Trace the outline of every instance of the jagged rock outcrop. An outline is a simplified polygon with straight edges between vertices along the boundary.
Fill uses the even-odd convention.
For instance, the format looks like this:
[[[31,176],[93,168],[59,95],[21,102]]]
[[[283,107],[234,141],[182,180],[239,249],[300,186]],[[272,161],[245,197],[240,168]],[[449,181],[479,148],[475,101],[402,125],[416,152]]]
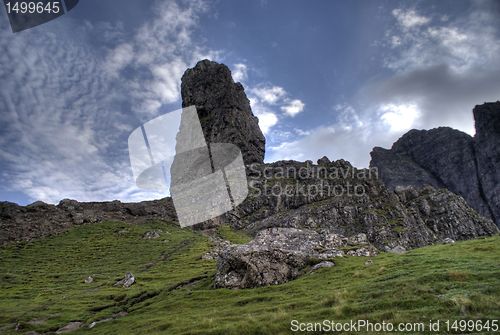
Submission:
[[[215,282],[215,287],[238,288],[245,288],[270,285],[283,283],[297,277],[308,267],[336,257],[342,257],[346,254],[343,249],[349,248],[350,255],[373,256],[377,255],[377,250],[366,241],[366,237],[360,236],[355,236],[350,239],[333,233],[315,231],[290,228],[272,228],[258,232],[254,240],[246,244],[229,246],[219,252]]]
[[[410,186],[421,187],[425,185],[431,185],[435,187],[446,188],[464,197],[470,205],[485,217],[492,218],[486,201],[482,197],[478,178],[472,137],[460,131],[446,127],[441,127],[436,129],[426,130],[411,130],[394,143],[391,149],[374,148],[371,154],[372,159],[370,165],[379,169],[381,179],[391,188],[399,186]]]
[[[476,157],[479,181],[481,185],[483,194],[498,225],[500,226],[500,101],[493,103],[486,103],[475,107],[473,111],[474,115],[476,131],[474,138],[474,145]]]
[[[492,221],[481,216],[465,202],[463,198],[445,189],[438,189],[428,186],[421,188],[409,187],[390,190],[377,179],[376,172],[366,169],[357,170],[344,160],[328,163],[324,158],[319,166],[309,162],[282,161],[270,164],[254,165],[250,167],[248,176],[251,187],[250,195],[236,210],[224,216],[225,221],[256,236],[255,240],[245,245],[226,246],[218,250],[217,269],[215,283],[216,287],[243,288],[282,283],[297,277],[315,262],[344,255],[344,236],[350,236],[346,245],[359,245],[345,254],[355,256],[373,256],[373,246],[380,250],[395,252],[437,243],[443,243],[449,239],[464,240],[498,233],[498,229]]]
[[[160,200],[146,201],[135,203],[123,203],[119,201],[103,202],[80,202],[64,198],[58,205],[47,204],[39,201],[27,206],[20,206],[16,204],[7,202],[0,202],[0,245],[12,241],[28,241],[38,238],[54,235],[65,231],[75,225],[88,224],[113,220],[124,221],[132,223],[142,223],[149,220],[161,220],[175,222],[177,217],[170,197]]]
[[[193,68],[186,71],[182,77],[181,90],[183,108],[195,105],[200,119],[201,124],[207,143],[232,143],[239,147],[242,152],[245,164],[262,163],[264,159],[265,139],[258,125],[258,118],[253,115],[250,105],[242,85],[233,81],[230,70],[226,65],[207,60],[202,60]]]
[[[250,194],[244,203],[218,220],[226,222],[237,228],[245,230],[254,235],[265,229],[279,227],[325,231],[346,236],[366,233],[369,242],[382,250],[399,246],[409,249],[440,242],[447,238],[462,240],[495,234],[499,231],[492,221],[481,216],[467,204],[463,198],[445,189],[437,189],[432,187],[418,188],[413,187],[399,188],[395,191],[388,189],[377,177],[377,169],[357,169],[344,160],[339,160],[327,164],[324,160],[321,165],[314,165],[310,162],[282,161],[250,167],[248,177],[250,188]]]
[[[399,186],[410,186],[421,187],[425,185],[448,189],[453,192],[462,196],[470,206],[477,210],[480,214],[495,221],[500,224],[500,201],[499,179],[500,162],[499,146],[500,138],[498,125],[500,117],[500,102],[476,106],[474,110],[474,117],[476,121],[476,134],[474,138],[460,131],[446,127],[441,127],[429,130],[411,130],[394,143],[390,150],[375,147],[371,153],[370,167],[378,167],[380,177],[389,188],[393,189]]]

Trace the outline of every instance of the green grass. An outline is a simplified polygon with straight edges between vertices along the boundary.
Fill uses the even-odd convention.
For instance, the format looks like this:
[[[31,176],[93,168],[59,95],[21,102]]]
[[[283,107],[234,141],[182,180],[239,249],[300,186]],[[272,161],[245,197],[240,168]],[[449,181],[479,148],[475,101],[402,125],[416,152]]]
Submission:
[[[240,230],[236,230],[232,229],[229,225],[225,224],[224,224],[217,227],[217,232],[220,237],[234,244],[244,244],[250,242],[252,239],[249,235],[244,232]]]
[[[496,237],[457,243],[452,245],[438,245],[414,250],[403,255],[383,254],[373,258],[373,264],[365,266],[366,258],[348,257],[336,260],[336,266],[305,275],[287,284],[246,290],[212,289],[215,262],[202,260],[200,256],[209,249],[209,241],[201,234],[169,224],[159,222],[142,225],[130,225],[122,223],[107,223],[79,226],[61,235],[31,243],[12,245],[0,249],[0,334],[19,334],[13,330],[17,322],[23,332],[34,330],[40,332],[54,331],[71,321],[80,320],[86,323],[110,317],[121,311],[127,311],[129,315],[107,322],[100,323],[92,329],[81,329],[74,334],[289,334],[291,319],[309,322],[325,320],[346,321],[352,319],[366,319],[372,321],[411,322],[441,319],[499,319],[500,312],[500,237]],[[129,270],[137,277],[137,283],[128,289],[113,287],[113,283]],[[248,238],[225,227],[219,229],[219,235],[232,238],[234,242],[243,242]],[[163,229],[160,239],[146,240],[141,236],[150,229]],[[95,281],[89,285],[83,282],[87,275],[95,275]]]

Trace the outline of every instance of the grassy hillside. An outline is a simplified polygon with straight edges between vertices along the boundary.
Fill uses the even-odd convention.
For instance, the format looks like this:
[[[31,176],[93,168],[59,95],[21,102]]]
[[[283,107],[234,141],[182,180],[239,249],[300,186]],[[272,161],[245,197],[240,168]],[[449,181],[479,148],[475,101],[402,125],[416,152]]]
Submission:
[[[337,266],[319,270],[284,285],[244,290],[212,289],[211,284],[216,262],[199,257],[211,247],[208,239],[196,232],[160,222],[140,225],[110,222],[77,227],[61,235],[26,244],[11,245],[0,249],[0,334],[18,334],[33,330],[41,333],[56,330],[71,321],[82,321],[87,325],[95,321],[113,318],[90,329],[81,329],[71,334],[290,334],[290,320],[308,321],[366,319],[371,321],[412,322],[433,319],[500,319],[500,238],[496,237],[447,245],[438,245],[411,251],[404,255],[382,254],[374,258],[372,265],[365,265],[366,258],[348,257],[336,260]],[[112,286],[127,270],[136,275],[137,283],[128,289]],[[248,239],[226,228],[219,229],[220,234],[238,243]],[[163,230],[160,238],[151,240],[143,239],[143,233],[153,229]],[[92,274],[96,280],[87,285],[83,279]]]

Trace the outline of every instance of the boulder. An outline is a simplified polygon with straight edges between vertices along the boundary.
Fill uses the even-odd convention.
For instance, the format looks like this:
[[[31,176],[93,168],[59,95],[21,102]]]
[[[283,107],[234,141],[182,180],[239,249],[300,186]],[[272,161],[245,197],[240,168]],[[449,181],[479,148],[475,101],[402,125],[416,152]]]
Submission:
[[[311,265],[313,269],[333,265],[332,258],[344,256],[343,248],[347,246],[348,238],[333,233],[319,232],[305,229],[285,228],[271,228],[259,232],[253,241],[243,245],[231,245],[220,251],[217,260],[217,269],[215,280],[215,287],[238,288],[246,288],[284,283],[297,277],[301,274]],[[363,244],[359,249],[374,248],[369,245]]]
[[[118,281],[113,285],[116,287],[120,287],[128,288],[133,285],[136,281],[135,278],[132,273],[128,272],[127,272],[124,277],[124,278]]]

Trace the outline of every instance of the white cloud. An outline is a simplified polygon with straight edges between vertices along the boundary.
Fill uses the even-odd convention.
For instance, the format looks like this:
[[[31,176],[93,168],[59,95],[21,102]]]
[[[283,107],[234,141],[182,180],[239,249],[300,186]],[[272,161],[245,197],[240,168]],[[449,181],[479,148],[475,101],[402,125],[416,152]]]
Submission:
[[[259,118],[259,126],[264,134],[271,138],[277,138],[276,134],[272,134],[273,128],[283,119],[278,116],[280,112],[286,116],[292,117],[304,110],[305,103],[298,99],[292,99],[287,91],[282,86],[260,83],[255,85],[247,84],[246,89],[253,113]],[[248,79],[247,74],[248,65],[241,63],[237,63],[233,72],[233,78],[236,82],[238,78]]]
[[[292,117],[303,111],[305,105],[301,100],[297,99],[295,99],[288,101],[285,105],[280,107],[280,109],[288,115]]]
[[[398,9],[394,9],[392,12],[393,15],[397,20],[400,25],[406,29],[408,29],[424,25],[430,22],[429,18],[418,14],[415,10],[411,9],[410,10]]]
[[[241,63],[236,63],[238,64],[234,64],[232,72],[232,76],[234,81],[237,82],[244,82],[247,78],[247,67],[245,64]]]
[[[270,129],[278,123],[278,117],[274,113],[267,111],[258,111],[258,108],[255,114],[259,119],[259,126],[265,135],[269,133]]]
[[[383,122],[388,125],[391,132],[400,132],[409,130],[413,127],[415,122],[421,114],[416,104],[399,104],[390,103],[386,104],[382,104],[379,108],[380,118]]]
[[[254,95],[260,100],[268,104],[275,104],[282,100],[287,94],[283,87],[277,86],[261,86],[250,89],[250,92]]]

